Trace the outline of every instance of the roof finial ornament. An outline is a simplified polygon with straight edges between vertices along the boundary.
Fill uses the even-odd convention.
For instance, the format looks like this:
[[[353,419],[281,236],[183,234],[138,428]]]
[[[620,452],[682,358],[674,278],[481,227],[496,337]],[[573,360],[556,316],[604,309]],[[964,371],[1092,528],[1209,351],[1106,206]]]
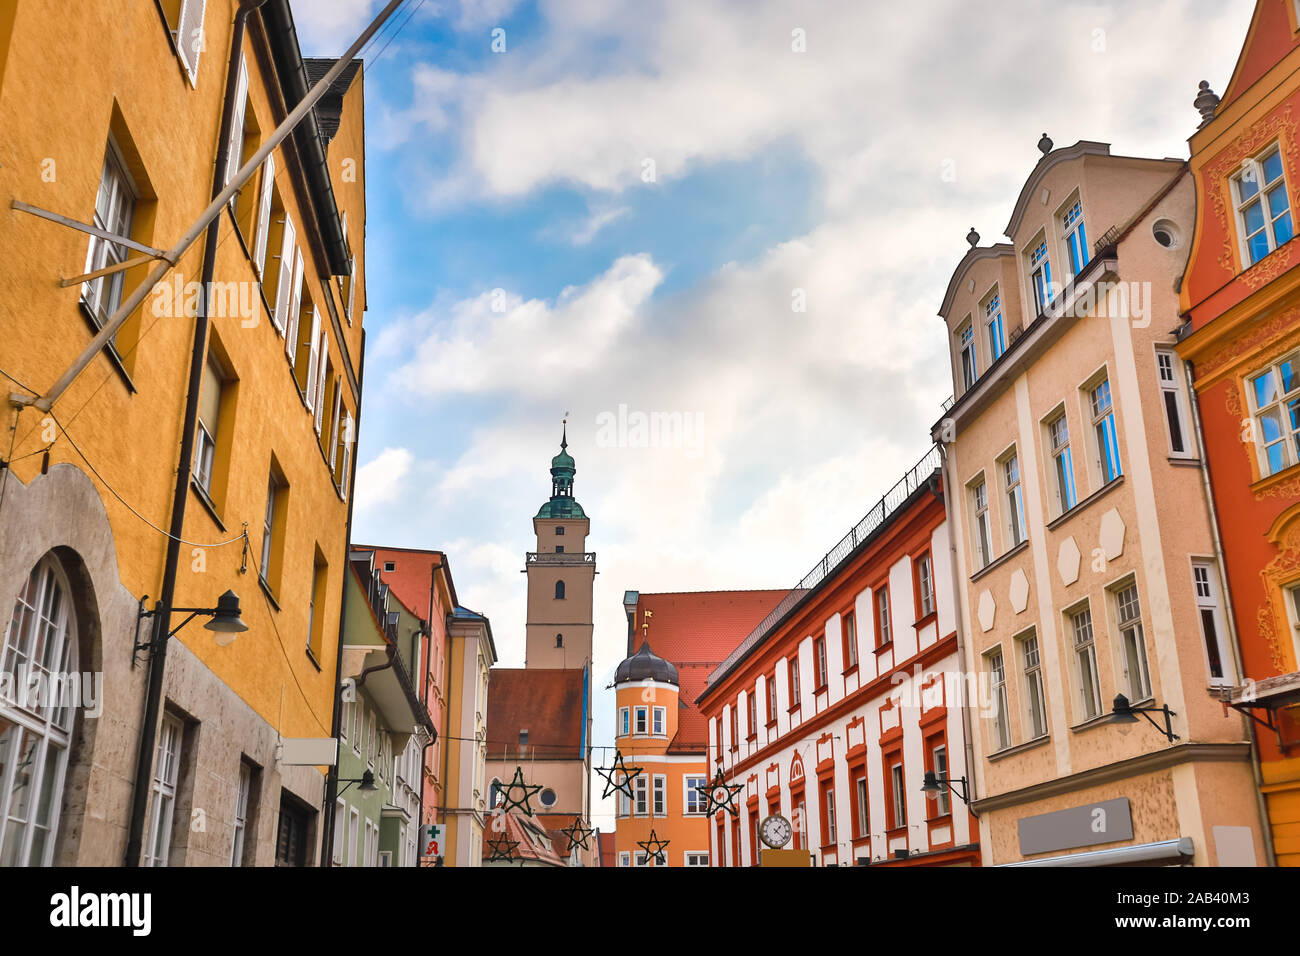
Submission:
[[[562,442],[561,444],[562,450],[567,449],[567,416],[568,418],[570,413],[567,409],[562,420]]]
[[[1044,132],[1037,145],[1041,153],[1045,156],[1051,152],[1053,148],[1053,142],[1048,136],[1046,132]]]
[[[1197,128],[1203,128],[1214,118],[1220,99],[1212,90],[1208,82],[1203,80],[1198,85],[1198,94],[1193,103],[1194,107],[1201,113],[1202,121]]]
[[[970,246],[974,249],[978,244],[980,239],[980,235],[973,226],[972,226],[969,232],[965,237]]]

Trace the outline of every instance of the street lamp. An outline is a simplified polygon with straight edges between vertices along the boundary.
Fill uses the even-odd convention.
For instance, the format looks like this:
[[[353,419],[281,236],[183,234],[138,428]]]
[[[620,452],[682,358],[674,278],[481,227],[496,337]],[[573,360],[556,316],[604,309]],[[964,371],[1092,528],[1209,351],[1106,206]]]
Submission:
[[[237,634],[248,630],[248,626],[242,621],[238,596],[232,590],[228,590],[219,597],[215,608],[165,608],[156,603],[152,610],[145,610],[145,599],[141,599],[137,618],[136,639],[133,648],[133,667],[142,653],[147,658],[163,643],[170,638],[197,616],[206,616],[211,619],[205,623],[204,628],[214,632],[216,644],[224,647],[232,643]],[[189,615],[179,624],[162,635],[157,635],[145,641],[139,639],[140,621],[160,614],[185,613]]]
[[[373,772],[366,770],[360,778],[344,779],[337,782],[347,784],[337,792],[336,796],[340,795],[348,789],[353,784],[360,783],[359,791],[366,793],[374,792],[378,789],[376,785]]]
[[[1110,722],[1121,725],[1125,730],[1127,725],[1139,722],[1136,715],[1140,714],[1171,742],[1180,739],[1172,730],[1172,716],[1176,715],[1166,704],[1159,707],[1133,707],[1125,695],[1119,694],[1114,698],[1112,711],[1110,715]],[[1164,725],[1162,728],[1150,715],[1154,713],[1164,715]]]
[[[941,778],[932,771],[927,770],[924,775],[923,780],[922,792],[932,796],[942,792],[945,786],[956,796],[969,806],[969,795],[967,778],[964,776],[955,781],[950,780],[946,774]],[[962,788],[959,792],[953,784],[960,784]]]

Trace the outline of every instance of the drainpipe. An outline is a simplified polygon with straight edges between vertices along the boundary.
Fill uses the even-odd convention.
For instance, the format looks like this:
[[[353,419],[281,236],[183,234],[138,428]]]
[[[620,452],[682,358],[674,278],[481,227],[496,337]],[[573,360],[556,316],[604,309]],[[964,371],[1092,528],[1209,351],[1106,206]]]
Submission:
[[[1193,422],[1199,449],[1199,469],[1202,479],[1203,492],[1209,512],[1216,559],[1222,572],[1225,613],[1236,674],[1244,681],[1245,677],[1230,588],[1226,586],[1228,568],[1221,539],[1218,515],[1213,496],[1207,461],[1207,450],[1202,425],[1192,363],[1184,359],[1183,365]],[[1273,868],[1277,865],[1272,833],[1264,794],[1257,734],[1253,720],[1242,713],[1241,719],[1250,736],[1251,765],[1266,854],[1266,865]]]
[[[950,575],[954,604],[954,617],[958,654],[963,678],[960,682],[963,742],[970,783],[968,790],[968,812],[978,819],[978,814],[972,806],[975,799],[977,764],[974,754],[971,723],[972,711],[968,701],[968,681],[965,674],[967,663],[958,574],[957,554],[955,545],[956,525],[951,504],[952,490],[956,486],[949,473],[949,462],[945,443],[938,443],[943,466],[942,471],[944,483],[943,493],[950,555]]]
[[[358,357],[358,381],[357,406],[352,438],[351,472],[348,476],[348,489],[347,526],[344,546],[343,577],[335,667],[335,685],[331,732],[336,741],[340,741],[342,717],[342,684],[341,679],[347,603],[349,589],[347,585],[350,568],[350,550],[352,537],[353,510],[355,499],[355,479],[357,464],[357,451],[363,401],[365,333],[362,329],[362,345]],[[332,866],[332,845],[338,786],[338,759],[327,771],[325,801],[322,811],[322,823],[320,867]]]
[[[170,608],[173,602],[191,471],[198,405],[207,344],[209,288],[213,277],[222,216],[216,215],[208,224],[205,237],[200,295],[193,339],[185,408],[162,586],[155,608]],[[140,865],[147,803],[162,695],[167,651],[170,613],[155,614],[152,621],[151,654],[143,720],[139,744],[124,865],[131,868]],[[266,0],[241,0],[234,21],[210,198],[215,199],[225,187],[225,175],[238,74],[238,63],[248,15]]]

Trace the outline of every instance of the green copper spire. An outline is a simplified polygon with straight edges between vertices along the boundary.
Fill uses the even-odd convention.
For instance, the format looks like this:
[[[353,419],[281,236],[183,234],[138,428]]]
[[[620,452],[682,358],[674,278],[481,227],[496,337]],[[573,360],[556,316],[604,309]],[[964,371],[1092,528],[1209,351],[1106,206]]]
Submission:
[[[584,511],[573,497],[573,479],[576,472],[576,463],[572,456],[567,453],[567,418],[563,426],[560,453],[551,459],[552,495],[549,501],[542,506],[537,515],[538,518],[586,518]]]

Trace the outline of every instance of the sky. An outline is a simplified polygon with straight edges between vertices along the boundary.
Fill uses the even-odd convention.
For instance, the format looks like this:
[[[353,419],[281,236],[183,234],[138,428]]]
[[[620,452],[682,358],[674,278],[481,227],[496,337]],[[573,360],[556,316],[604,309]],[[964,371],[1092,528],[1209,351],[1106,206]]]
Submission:
[[[566,414],[576,497],[592,520],[588,548],[596,552],[594,743],[613,744],[612,672],[627,648],[623,593],[791,587],[929,448],[929,429],[953,389],[939,304],[973,225],[988,245],[1002,236],[1044,131],[1061,147],[1083,139],[1109,142],[1115,154],[1186,158],[1200,79],[1222,94],[1247,31],[1253,0],[1040,0],[869,2],[549,0],[407,1],[365,52],[367,346],[353,536],[358,542],[445,550],[462,604],[489,615],[502,666],[523,666],[525,605],[524,552],[536,548],[530,519],[550,494],[549,468]],[[305,55],[340,55],[383,5],[379,0],[292,0]],[[598,802],[592,825],[613,829],[612,802]],[[636,429],[639,415],[665,426]]]

